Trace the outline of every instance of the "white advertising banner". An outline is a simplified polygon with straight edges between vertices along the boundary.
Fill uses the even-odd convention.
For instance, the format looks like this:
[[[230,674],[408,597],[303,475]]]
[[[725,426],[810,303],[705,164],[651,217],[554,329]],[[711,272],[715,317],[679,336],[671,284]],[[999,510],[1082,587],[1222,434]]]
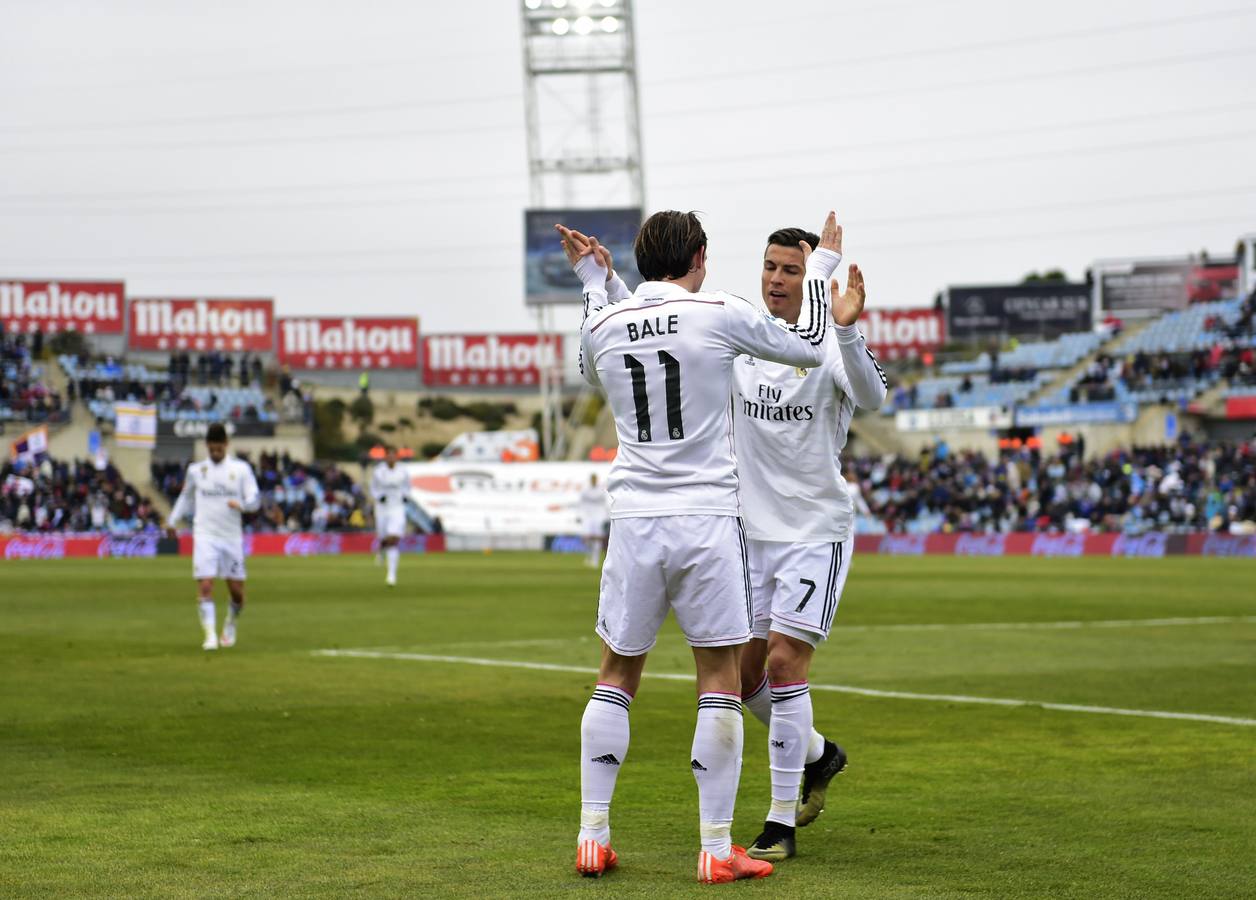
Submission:
[[[584,462],[484,463],[435,461],[407,464],[413,499],[432,515],[440,518],[446,534],[455,535],[578,535],[582,533],[579,505],[579,495],[589,484],[591,475],[597,474],[599,486],[605,486],[611,464]]]
[[[1012,426],[1013,419],[1012,410],[1004,407],[970,407],[914,410],[904,410],[896,413],[896,426],[899,431],[941,431],[955,429],[989,429],[1008,428]]]
[[[119,447],[152,448],[156,445],[157,425],[157,411],[155,406],[149,405],[119,403],[115,405],[116,418],[115,431],[116,442]]]

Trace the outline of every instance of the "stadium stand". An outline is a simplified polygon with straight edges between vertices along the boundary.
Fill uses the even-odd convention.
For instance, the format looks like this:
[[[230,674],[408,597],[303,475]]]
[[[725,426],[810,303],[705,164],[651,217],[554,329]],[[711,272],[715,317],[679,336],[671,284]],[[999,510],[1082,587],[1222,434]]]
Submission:
[[[60,421],[68,413],[61,394],[42,382],[43,369],[33,362],[42,352],[42,335],[36,336],[0,334],[0,421],[13,421],[35,423]]]
[[[100,470],[89,461],[64,462],[46,456],[37,462],[9,461],[0,470],[0,531],[71,532],[106,532],[124,534],[159,529],[160,520],[149,499],[124,480],[116,468],[108,464]]]
[[[334,464],[298,463],[287,454],[260,453],[254,468],[261,494],[261,508],[248,520],[247,529],[254,531],[324,531],[361,530],[367,527],[366,500],[362,487],[354,482],[345,471]],[[151,468],[153,481],[168,498],[175,500],[181,490],[186,467],[183,463],[153,461]]]
[[[890,402],[881,408],[884,415],[891,415],[900,409],[924,409],[958,407],[1009,406],[1023,401],[1042,388],[1052,377],[1049,373],[1025,370],[1006,370],[1001,368],[996,372],[986,375],[947,376],[923,379],[910,386],[900,386],[890,395]]]
[[[1036,370],[1069,368],[1099,348],[1105,340],[1104,335],[1096,332],[1080,332],[1061,335],[1056,341],[1022,343],[1003,353],[994,356],[984,351],[975,360],[949,362],[940,367],[943,375],[959,375],[989,372],[993,368],[1016,370]]]
[[[1149,531],[1180,532],[1202,529],[1256,533],[1256,443],[1195,442],[1186,436],[1176,445],[1130,448],[1084,462],[1084,446],[1075,445],[1053,456],[1025,449],[990,460],[977,453],[952,454],[943,442],[917,459],[892,456],[852,460],[847,480],[856,482],[870,516],[891,533],[1088,531],[1139,534]]]

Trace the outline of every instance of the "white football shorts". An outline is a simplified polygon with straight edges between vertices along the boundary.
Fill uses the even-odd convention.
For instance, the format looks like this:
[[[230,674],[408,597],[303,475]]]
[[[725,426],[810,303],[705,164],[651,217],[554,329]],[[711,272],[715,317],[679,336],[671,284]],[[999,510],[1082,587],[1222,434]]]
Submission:
[[[194,578],[199,579],[219,578],[242,581],[246,579],[243,545],[241,541],[228,541],[200,538],[194,538],[193,554],[194,570]]]
[[[404,505],[394,508],[377,505],[375,509],[376,529],[378,538],[391,537],[404,537],[406,520]]]
[[[749,639],[751,618],[746,539],[740,518],[732,516],[695,515],[612,519],[606,561],[603,568],[596,632],[617,653],[628,657],[644,654],[652,648],[669,609],[673,610],[680,628],[691,646],[708,647],[744,644]]]
[[[583,526],[583,533],[585,537],[601,539],[605,538],[607,523],[608,519],[602,518],[585,518]]]
[[[753,606],[753,636],[765,640],[770,630],[804,641],[814,646],[828,637],[849,570],[854,541],[850,538],[843,542],[823,543],[794,543],[749,540],[749,551]]]

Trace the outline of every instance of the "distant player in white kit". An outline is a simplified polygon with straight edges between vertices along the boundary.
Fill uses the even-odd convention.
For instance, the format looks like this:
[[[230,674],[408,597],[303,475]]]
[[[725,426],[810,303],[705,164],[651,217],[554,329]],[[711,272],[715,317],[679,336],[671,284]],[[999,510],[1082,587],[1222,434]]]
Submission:
[[[245,601],[244,585],[246,577],[243,547],[242,513],[257,510],[259,503],[259,491],[252,468],[244,461],[227,455],[228,438],[223,424],[211,424],[207,432],[208,459],[189,465],[182,490],[169,516],[167,533],[175,537],[175,526],[185,518],[192,518],[194,578],[198,581],[198,610],[204,636],[202,650],[234,647],[236,641],[237,623]],[[216,631],[216,610],[213,598],[213,583],[216,578],[225,579],[230,595],[230,603],[220,639]]]
[[[779,861],[795,855],[795,827],[810,824],[823,809],[828,782],[846,766],[844,750],[815,731],[807,674],[816,645],[827,639],[850,567],[853,544],[853,504],[842,475],[840,457],[855,408],[879,409],[888,391],[884,374],[855,325],[866,300],[862,272],[852,264],[846,292],[832,299],[834,326],[825,337],[823,363],[810,369],[795,368],[746,355],[734,364],[734,430],[741,500],[746,524],[754,605],[753,638],[741,656],[743,702],[769,729],[772,800],[762,832],[747,849],[752,858]],[[764,256],[761,286],[768,312],[791,324],[799,320],[804,302],[805,260],[798,244],[815,242],[816,235],[791,227],[770,234]],[[797,467],[794,461],[805,456],[817,460],[812,467]]]
[[[608,498],[605,490],[599,485],[597,475],[591,473],[589,485],[581,493],[578,506],[581,518],[585,542],[588,548],[587,565],[597,569],[601,564],[608,514]]]
[[[595,877],[618,863],[610,844],[609,809],[618,772],[629,745],[628,712],[657,633],[670,608],[692,648],[697,672],[698,712],[690,763],[698,787],[701,843],[697,871],[699,882],[718,883],[770,875],[772,864],[752,859],[731,843],[731,825],[740,773],[743,739],[739,654],[750,635],[751,606],[745,536],[740,522],[729,403],[735,357],[745,353],[807,368],[821,364],[829,313],[829,279],[841,258],[831,247],[836,235],[835,215],[830,214],[819,246],[806,263],[808,307],[796,325],[787,326],[731,294],[700,292],[706,273],[706,235],[695,215],[671,211],[653,214],[642,227],[634,244],[638,268],[646,280],[631,297],[607,307],[606,283],[610,273],[598,258],[596,241],[559,227],[585,289],[587,317],[581,331],[581,369],[590,384],[604,388],[614,415],[620,448],[609,479],[611,530],[595,628],[604,643],[598,683],[586,708],[581,729],[581,828],[578,836],[577,871]],[[810,455],[790,462],[799,469],[810,465]]]
[[[406,504],[410,488],[409,476],[405,468],[398,465],[398,451],[391,445],[386,448],[386,458],[373,469],[371,477],[371,493],[374,504],[374,515],[378,540],[387,564],[386,584],[391,587],[396,585],[397,568],[400,554],[399,543],[405,532],[406,516]]]

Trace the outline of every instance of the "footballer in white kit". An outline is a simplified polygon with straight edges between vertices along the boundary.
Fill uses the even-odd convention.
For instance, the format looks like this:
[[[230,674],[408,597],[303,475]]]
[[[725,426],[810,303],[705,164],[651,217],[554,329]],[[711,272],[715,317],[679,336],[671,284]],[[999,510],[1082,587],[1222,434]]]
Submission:
[[[227,435],[223,424],[211,424],[207,432],[208,459],[188,465],[183,487],[168,520],[168,532],[173,538],[175,526],[186,517],[193,520],[193,559],[194,577],[198,582],[198,611],[204,633],[203,650],[235,646],[238,619],[243,609],[246,573],[244,557],[242,514],[258,509],[259,491],[251,465],[227,454]],[[225,579],[229,589],[230,603],[220,639],[216,630],[216,610],[213,598],[213,581],[217,578]]]
[[[406,505],[410,491],[410,483],[408,471],[398,463],[398,453],[395,447],[389,445],[386,449],[386,459],[374,467],[371,474],[370,487],[373,500],[377,538],[387,563],[386,584],[391,587],[396,585],[397,568],[400,554],[399,543],[405,533],[406,517]]]
[[[709,883],[769,875],[772,865],[751,859],[731,844],[731,825],[743,751],[738,652],[750,635],[752,616],[745,534],[740,519],[729,400],[736,357],[744,353],[802,368],[821,365],[829,315],[829,279],[841,257],[830,249],[836,218],[830,213],[820,245],[806,262],[807,308],[796,325],[787,325],[732,294],[700,292],[706,272],[706,236],[695,215],[668,211],[649,217],[634,243],[638,269],[646,279],[631,296],[609,306],[606,287],[611,274],[600,260],[595,240],[559,227],[585,289],[587,314],[581,337],[581,371],[590,384],[604,389],[615,418],[619,450],[608,481],[611,528],[595,627],[604,644],[599,680],[582,721],[582,814],[576,867],[584,875],[599,875],[616,863],[610,845],[609,808],[617,773],[628,747],[628,710],[662,621],[671,610],[693,650],[700,698],[690,765],[699,789],[700,835],[698,880]],[[810,454],[792,462],[800,468],[809,464]]]
[[[578,507],[585,542],[588,548],[587,565],[595,568],[600,565],[608,518],[608,499],[606,491],[599,483],[596,474],[590,474],[590,484],[581,492]]]
[[[863,307],[863,275],[852,265],[848,291],[832,301],[835,324],[823,338],[824,360],[813,368],[795,368],[746,354],[734,366],[733,414],[741,500],[748,538],[754,614],[753,639],[742,656],[743,701],[769,728],[769,757],[772,773],[772,803],[761,835],[747,848],[751,857],[778,861],[795,855],[795,826],[809,824],[822,810],[828,783],[845,765],[845,751],[814,730],[807,675],[813,649],[828,637],[849,570],[853,545],[854,505],[843,478],[840,457],[855,408],[879,409],[887,390],[885,375],[854,323]],[[788,322],[799,318],[804,293],[804,260],[797,244],[817,240],[815,235],[792,227],[771,234],[765,253],[761,292],[770,312]],[[816,460],[816,466],[801,468],[791,463],[805,455]]]

